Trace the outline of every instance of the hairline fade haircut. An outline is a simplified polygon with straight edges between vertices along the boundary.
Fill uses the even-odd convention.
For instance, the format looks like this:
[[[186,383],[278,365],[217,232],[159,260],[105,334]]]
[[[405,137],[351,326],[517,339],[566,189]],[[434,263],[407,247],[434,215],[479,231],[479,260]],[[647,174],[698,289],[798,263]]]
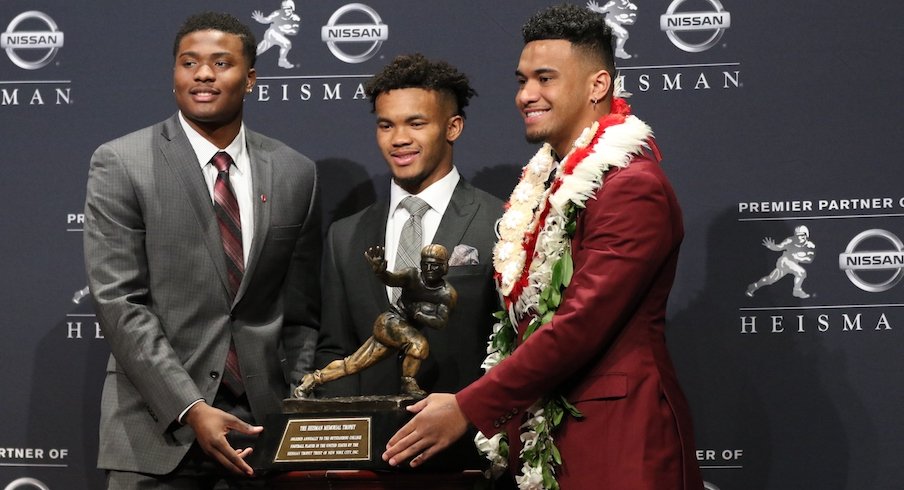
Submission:
[[[544,40],[566,40],[590,59],[600,63],[605,70],[614,78],[616,68],[614,62],[611,28],[606,24],[604,15],[571,4],[560,4],[548,8],[533,15],[522,27],[522,34],[525,44],[535,41]]]
[[[208,11],[195,14],[187,18],[176,35],[173,48],[173,57],[178,56],[178,50],[182,39],[187,35],[198,31],[213,30],[236,35],[240,37],[243,45],[243,55],[249,64],[249,68],[253,68],[256,61],[256,39],[249,27],[230,14]]]
[[[470,86],[467,76],[449,63],[440,60],[432,61],[419,53],[404,55],[399,55],[368,81],[365,87],[365,93],[370,98],[372,106],[371,112],[375,112],[377,96],[392,90],[408,88],[417,88],[435,91],[452,97],[456,104],[455,114],[466,117],[464,109],[469,103],[470,98],[477,95],[476,91]]]

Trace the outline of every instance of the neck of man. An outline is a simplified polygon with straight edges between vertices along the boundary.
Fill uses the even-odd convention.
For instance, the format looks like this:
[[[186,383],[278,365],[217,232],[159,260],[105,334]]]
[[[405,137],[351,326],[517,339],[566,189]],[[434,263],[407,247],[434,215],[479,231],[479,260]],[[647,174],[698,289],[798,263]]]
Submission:
[[[580,136],[584,129],[589,127],[601,118],[609,114],[611,109],[611,98],[608,96],[596,104],[587,103],[589,106],[577,123],[572,133],[566,141],[557,141],[559,142],[547,141],[552,145],[558,159],[564,158],[571,150],[575,141]]]
[[[226,124],[218,123],[209,123],[186,118],[186,121],[200,134],[212,144],[222,149],[227,147],[237,136],[241,128],[242,121],[241,112],[235,118]]]

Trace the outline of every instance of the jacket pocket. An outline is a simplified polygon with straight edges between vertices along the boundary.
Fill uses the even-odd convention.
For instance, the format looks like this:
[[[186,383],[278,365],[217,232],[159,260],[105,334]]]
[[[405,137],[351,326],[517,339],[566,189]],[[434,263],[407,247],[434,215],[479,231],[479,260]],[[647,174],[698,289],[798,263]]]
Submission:
[[[594,400],[617,399],[626,397],[628,392],[628,376],[624,373],[606,373],[588,378],[575,390],[568,396],[569,402],[576,403]]]

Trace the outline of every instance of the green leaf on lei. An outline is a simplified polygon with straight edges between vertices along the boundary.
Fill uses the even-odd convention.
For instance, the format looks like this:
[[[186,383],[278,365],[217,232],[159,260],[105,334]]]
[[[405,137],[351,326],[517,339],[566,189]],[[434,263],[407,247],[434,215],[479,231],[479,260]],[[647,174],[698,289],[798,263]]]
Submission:
[[[559,395],[559,402],[561,405],[569,414],[578,419],[583,418],[583,414],[571,403],[563,396]]]
[[[561,291],[558,287],[553,288],[549,288],[550,292],[548,301],[549,305],[548,304],[549,309],[557,309],[561,303],[562,296]]]
[[[562,278],[561,283],[563,287],[567,287],[570,283],[573,276],[574,268],[573,260],[569,249],[566,249],[564,253],[559,262],[559,264],[562,264]]]
[[[552,270],[552,274],[550,283],[544,292],[547,290],[559,289],[562,285],[563,271],[563,261],[561,257],[560,257],[553,266]]]
[[[551,450],[552,456],[557,465],[561,465],[562,461],[561,456],[559,451],[555,445],[551,445]]]
[[[539,323],[542,325],[544,325],[551,322],[555,313],[555,311],[547,311],[547,312],[543,317]]]
[[[554,477],[550,468],[548,465],[544,465],[542,469],[542,474],[543,484],[545,489],[554,490],[559,490],[559,485]]]

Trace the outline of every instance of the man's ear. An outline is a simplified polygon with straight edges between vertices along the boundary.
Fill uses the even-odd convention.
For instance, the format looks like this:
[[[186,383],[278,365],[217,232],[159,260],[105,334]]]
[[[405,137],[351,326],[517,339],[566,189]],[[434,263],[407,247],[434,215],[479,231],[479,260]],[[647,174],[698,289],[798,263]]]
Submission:
[[[605,70],[599,70],[592,75],[591,80],[591,101],[603,101],[610,91],[612,84],[612,78],[610,73]]]
[[[447,122],[446,133],[446,139],[449,143],[453,143],[461,134],[463,130],[464,124],[464,119],[461,115],[458,114],[451,116]]]

